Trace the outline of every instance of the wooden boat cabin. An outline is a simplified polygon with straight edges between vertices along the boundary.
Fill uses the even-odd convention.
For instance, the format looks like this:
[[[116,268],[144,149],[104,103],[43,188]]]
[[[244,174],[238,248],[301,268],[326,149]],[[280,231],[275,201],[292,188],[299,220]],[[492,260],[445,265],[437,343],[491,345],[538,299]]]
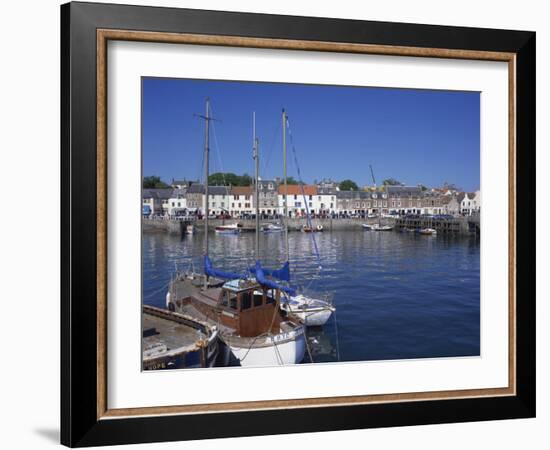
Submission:
[[[254,280],[233,280],[225,283],[221,288],[211,288],[199,291],[182,300],[181,305],[182,309],[193,315],[198,313],[211,323],[220,324],[221,331],[243,337],[254,337],[270,332],[275,334],[280,332],[280,324],[283,319],[279,304],[281,294],[279,290],[264,288]]]

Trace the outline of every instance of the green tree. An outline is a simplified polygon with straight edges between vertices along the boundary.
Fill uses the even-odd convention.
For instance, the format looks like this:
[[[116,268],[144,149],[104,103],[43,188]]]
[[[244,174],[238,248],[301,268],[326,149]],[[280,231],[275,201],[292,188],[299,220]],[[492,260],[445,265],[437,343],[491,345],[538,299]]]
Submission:
[[[143,178],[143,182],[142,186],[147,189],[154,188],[167,188],[170,186],[169,185],[161,180],[159,176],[147,176]]]
[[[388,185],[393,186],[399,186],[403,184],[399,181],[393,178],[389,178],[384,180],[383,181],[382,183],[384,186]]]
[[[233,173],[229,173],[217,172],[209,175],[209,185],[223,186],[224,185],[232,185],[234,186],[239,185],[240,177]]]
[[[300,184],[297,180],[293,179],[295,178],[291,176],[289,177],[287,177],[287,184],[290,185],[296,185]]]
[[[240,184],[237,185],[241,186],[248,186],[252,185],[252,177],[245,173],[240,178]]]
[[[339,189],[342,191],[355,191],[359,190],[358,186],[357,185],[354,181],[347,179],[342,181],[341,181],[339,185]]]

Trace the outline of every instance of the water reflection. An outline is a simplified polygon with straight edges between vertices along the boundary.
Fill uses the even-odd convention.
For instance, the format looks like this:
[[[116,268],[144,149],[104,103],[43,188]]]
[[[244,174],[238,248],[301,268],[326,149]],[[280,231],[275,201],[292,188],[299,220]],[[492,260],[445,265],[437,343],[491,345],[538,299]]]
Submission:
[[[479,239],[438,236],[422,236],[411,233],[384,233],[360,231],[321,232],[315,235],[321,256],[322,270],[319,277],[311,234],[289,232],[289,244],[294,283],[316,291],[334,292],[334,301],[337,308],[337,329],[331,319],[324,329],[307,330],[311,353],[316,361],[337,361],[338,346],[341,361],[479,355],[480,307],[480,282]],[[202,267],[203,237],[201,233],[181,239],[162,233],[144,233],[142,242],[143,258],[143,298],[146,303],[162,307],[171,273],[177,268]],[[254,233],[237,235],[210,235],[210,257],[218,268],[244,273],[254,261]],[[266,267],[278,267],[284,260],[285,248],[282,234],[261,234],[262,261]]]

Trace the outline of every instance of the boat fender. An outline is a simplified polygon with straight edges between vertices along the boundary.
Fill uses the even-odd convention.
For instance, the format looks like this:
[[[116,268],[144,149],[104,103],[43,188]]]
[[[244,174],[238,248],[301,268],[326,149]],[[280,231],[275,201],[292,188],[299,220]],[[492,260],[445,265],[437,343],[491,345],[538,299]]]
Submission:
[[[169,291],[168,291],[166,295],[166,307],[171,311],[175,311],[175,307],[173,303],[171,301],[171,295]]]

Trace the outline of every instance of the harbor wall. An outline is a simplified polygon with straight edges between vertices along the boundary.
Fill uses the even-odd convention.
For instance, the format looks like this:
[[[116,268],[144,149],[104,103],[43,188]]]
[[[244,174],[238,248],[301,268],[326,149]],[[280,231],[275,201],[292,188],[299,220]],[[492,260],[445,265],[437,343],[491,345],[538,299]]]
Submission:
[[[479,218],[462,217],[445,220],[399,218],[398,219],[388,218],[381,219],[380,224],[393,226],[398,230],[405,228],[415,228],[432,227],[441,232],[457,234],[469,234],[476,230],[479,234]],[[142,218],[142,231],[161,231],[173,234],[180,234],[185,230],[185,226],[192,223],[196,226],[196,231],[201,232],[204,228],[204,220],[197,220],[187,221],[158,218],[151,219]],[[325,231],[346,231],[361,230],[364,223],[374,224],[378,223],[378,219],[347,218],[321,218],[311,220],[313,227],[321,225]],[[216,226],[238,223],[243,226],[243,231],[254,231],[255,225],[255,219],[209,219],[209,229],[213,230]],[[289,231],[299,230],[307,223],[305,218],[290,218],[288,222]],[[261,223],[276,222],[273,220],[261,220]]]

